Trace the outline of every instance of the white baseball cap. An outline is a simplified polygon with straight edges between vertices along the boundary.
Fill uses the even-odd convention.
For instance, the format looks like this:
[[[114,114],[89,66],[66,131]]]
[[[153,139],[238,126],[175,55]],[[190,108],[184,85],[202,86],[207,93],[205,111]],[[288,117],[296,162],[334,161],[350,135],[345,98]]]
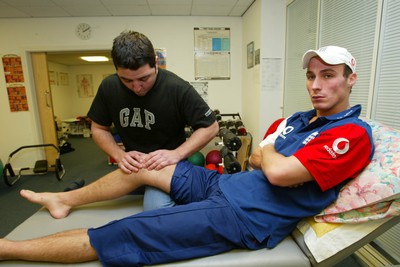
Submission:
[[[326,46],[320,48],[317,50],[308,50],[303,56],[303,69],[307,69],[310,59],[316,56],[320,57],[324,62],[330,65],[346,64],[354,73],[356,69],[356,60],[347,49],[337,46]]]

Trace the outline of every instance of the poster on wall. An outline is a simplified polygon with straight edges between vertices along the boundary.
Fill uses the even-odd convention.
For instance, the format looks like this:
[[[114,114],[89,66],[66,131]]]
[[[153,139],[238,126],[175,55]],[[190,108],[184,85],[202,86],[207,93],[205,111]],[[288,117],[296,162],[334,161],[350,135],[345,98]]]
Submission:
[[[78,93],[79,97],[83,98],[88,97],[92,97],[94,96],[93,87],[93,79],[92,74],[78,74],[77,77],[77,81]]]
[[[247,46],[247,68],[252,68],[254,65],[254,42],[250,42]]]
[[[190,83],[199,94],[204,100],[207,104],[208,102],[208,82],[198,81],[200,82],[190,82]]]
[[[155,50],[158,60],[158,67],[162,69],[167,69],[167,64],[166,59],[167,61],[166,49],[164,48],[156,48]]]
[[[254,61],[255,65],[259,65],[260,63],[260,49],[256,49],[258,50],[255,50],[254,57]]]
[[[4,72],[6,83],[23,83],[24,81],[24,77],[22,68],[22,64],[21,57],[16,55],[6,55],[2,57],[2,60]]]
[[[281,70],[284,63],[282,58],[265,58],[261,60],[263,61],[262,67],[262,74],[261,76],[263,81],[262,82],[263,85],[261,90],[264,91],[279,91],[282,86],[282,74]]]
[[[50,85],[58,85],[58,72],[52,71],[48,71],[49,81]]]
[[[230,28],[194,28],[194,42],[195,64],[195,80],[230,80]]]
[[[60,72],[59,75],[59,81],[61,86],[68,86],[69,84],[69,75],[68,73]]]
[[[21,85],[9,85],[11,86],[7,86],[7,91],[9,100],[10,110],[12,112],[23,111],[27,111],[29,110],[25,86]]]

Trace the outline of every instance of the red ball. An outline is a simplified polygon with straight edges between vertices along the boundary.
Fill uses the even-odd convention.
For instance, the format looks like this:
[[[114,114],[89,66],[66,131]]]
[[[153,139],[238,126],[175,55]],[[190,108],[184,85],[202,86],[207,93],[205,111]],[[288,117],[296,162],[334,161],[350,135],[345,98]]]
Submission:
[[[221,165],[220,164],[217,168],[218,173],[223,174],[224,172],[224,167]]]
[[[218,170],[218,169],[216,165],[211,163],[212,164],[208,164],[204,167],[207,169],[212,170]]]
[[[242,128],[238,128],[237,131],[238,135],[243,136],[247,135],[247,132],[245,128],[243,126]]]
[[[206,164],[213,164],[217,165],[222,163],[222,159],[219,150],[211,150],[206,156]]]

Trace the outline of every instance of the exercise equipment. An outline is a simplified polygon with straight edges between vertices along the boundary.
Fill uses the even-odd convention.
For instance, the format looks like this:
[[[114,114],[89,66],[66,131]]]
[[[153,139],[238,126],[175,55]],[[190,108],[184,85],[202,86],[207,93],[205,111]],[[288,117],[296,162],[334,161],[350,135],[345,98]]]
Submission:
[[[232,151],[236,151],[239,150],[242,144],[240,138],[236,136],[237,130],[235,126],[235,122],[234,119],[238,116],[240,120],[240,115],[238,114],[218,114],[221,115],[221,119],[219,120],[218,121],[219,127],[219,131],[218,135],[222,140],[222,144]],[[225,120],[222,120],[222,116],[228,116],[232,116],[233,119]],[[215,144],[218,145],[220,144]]]
[[[238,172],[242,171],[241,170],[241,165],[231,151],[229,151],[227,147],[222,147],[221,151],[220,149],[221,156],[223,160],[223,165],[227,173],[230,174]]]
[[[224,145],[225,146],[230,150],[232,151],[236,151],[239,150],[242,144],[240,138],[238,137],[228,129],[226,128],[221,128],[219,131],[219,137],[221,138]]]
[[[8,186],[11,186],[17,182],[22,176],[22,172],[30,170],[35,174],[44,174],[48,172],[48,168],[50,167],[55,169],[55,173],[57,180],[61,180],[65,174],[65,169],[61,162],[60,157],[60,152],[59,148],[52,144],[41,144],[37,145],[33,145],[23,146],[17,149],[10,154],[7,162],[4,166],[3,171],[3,178],[5,182]],[[40,160],[36,161],[34,168],[26,167],[20,169],[17,176],[15,173],[11,164],[11,159],[15,154],[24,149],[37,148],[40,147],[47,147],[54,148],[57,152],[57,157],[54,165],[48,165],[48,160]]]
[[[210,170],[214,170],[221,174],[225,173],[224,172],[224,168],[221,163],[221,165],[215,165],[217,164],[210,163],[211,164],[207,164],[205,167],[205,168]]]
[[[219,165],[217,168],[218,173],[223,174],[224,172],[224,166],[223,165]]]
[[[216,109],[213,111],[217,121],[218,121],[218,122],[222,120],[222,117],[219,110],[217,109]]]
[[[215,146],[220,146],[227,152],[220,154],[222,161],[223,162],[216,165],[220,173],[232,173],[245,170],[247,164],[250,151],[250,147],[252,138],[251,134],[247,131],[245,126],[239,113],[222,113],[217,109],[213,110],[219,126],[219,131],[217,137],[219,137],[220,141],[215,141]],[[206,165],[209,163],[206,156]]]
[[[215,170],[222,174],[223,172],[224,174],[224,167],[223,167],[221,154],[219,150],[212,150],[208,152],[206,156],[206,168],[211,170]]]
[[[235,122],[235,126],[237,131],[237,135],[242,136],[243,136],[247,135],[247,131],[242,121],[240,120],[236,120]]]
[[[188,161],[192,163],[194,165],[200,166],[204,167],[205,163],[205,158],[203,154],[199,151],[196,152],[188,158]]]
[[[190,126],[185,126],[185,130],[184,128],[185,133],[185,137],[188,138],[192,135],[194,131],[193,132],[193,128]]]
[[[224,165],[227,172],[228,173],[230,174],[240,172],[241,170],[241,166],[239,162],[238,162],[236,158],[232,153],[228,153],[224,158]]]
[[[213,164],[218,165],[222,163],[222,159],[219,150],[211,150],[211,151],[207,153],[206,158],[206,165],[211,164]]]
[[[232,133],[236,135],[237,133],[237,129],[235,125],[235,122],[232,120],[227,120],[226,124],[226,128],[232,132]]]
[[[205,168],[211,170],[216,170],[217,172],[218,168],[217,165],[212,163],[208,163],[210,164],[206,164]]]

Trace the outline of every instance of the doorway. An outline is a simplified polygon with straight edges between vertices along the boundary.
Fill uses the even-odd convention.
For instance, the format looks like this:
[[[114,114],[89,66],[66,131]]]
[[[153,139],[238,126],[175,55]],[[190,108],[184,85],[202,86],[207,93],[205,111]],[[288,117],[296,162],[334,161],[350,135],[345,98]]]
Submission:
[[[102,79],[102,75],[110,74],[116,72],[111,61],[105,62],[95,62],[97,63],[83,61],[79,56],[98,55],[105,56],[110,58],[110,50],[100,50],[98,51],[68,51],[46,52],[35,52],[31,53],[33,73],[35,78],[36,96],[38,105],[43,142],[50,143],[58,145],[59,134],[57,134],[55,117],[60,117],[59,120],[67,120],[74,116],[69,116],[65,114],[75,114],[86,115],[93,98],[95,92]],[[81,99],[72,96],[77,93],[75,76],[79,73],[96,76],[95,82],[93,82],[93,94]],[[73,110],[80,107],[81,111],[76,112],[72,111],[68,113],[67,109]],[[56,159],[54,155],[48,155],[46,150],[46,158]],[[58,114],[63,113],[62,117]],[[99,71],[100,68],[105,71]]]

